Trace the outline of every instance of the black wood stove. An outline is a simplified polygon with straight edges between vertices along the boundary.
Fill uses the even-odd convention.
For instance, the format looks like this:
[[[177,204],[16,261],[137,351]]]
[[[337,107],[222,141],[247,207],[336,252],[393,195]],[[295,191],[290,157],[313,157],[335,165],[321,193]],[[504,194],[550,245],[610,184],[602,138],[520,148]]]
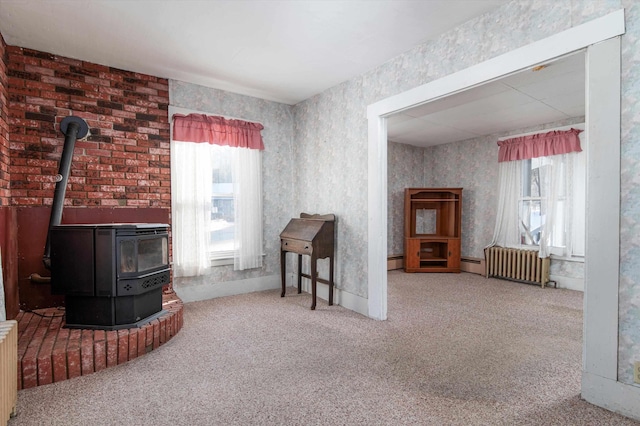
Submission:
[[[162,315],[162,285],[170,283],[168,224],[131,223],[111,224],[61,224],[62,212],[67,184],[76,140],[85,138],[89,133],[89,127],[84,119],[74,116],[67,116],[60,122],[60,130],[66,136],[60,160],[43,260],[44,266],[51,271],[51,293],[65,295],[66,327],[114,330],[139,326]]]
[[[162,285],[170,283],[168,228],[166,224],[127,223],[123,224],[80,224],[52,226],[49,234],[51,246],[51,293],[65,295],[66,326],[72,328],[106,329],[111,330],[140,326],[162,314]]]

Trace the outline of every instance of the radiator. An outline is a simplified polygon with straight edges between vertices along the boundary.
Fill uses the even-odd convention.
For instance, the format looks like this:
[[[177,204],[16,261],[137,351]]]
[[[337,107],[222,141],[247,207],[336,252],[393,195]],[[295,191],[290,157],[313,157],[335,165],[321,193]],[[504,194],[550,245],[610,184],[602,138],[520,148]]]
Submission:
[[[15,414],[17,399],[17,344],[18,326],[17,322],[13,320],[0,322],[0,424],[5,423]]]
[[[508,248],[493,246],[485,249],[486,269],[486,277],[496,277],[521,282],[540,284],[543,289],[549,281],[549,276],[550,258],[538,258],[538,250],[531,250]]]

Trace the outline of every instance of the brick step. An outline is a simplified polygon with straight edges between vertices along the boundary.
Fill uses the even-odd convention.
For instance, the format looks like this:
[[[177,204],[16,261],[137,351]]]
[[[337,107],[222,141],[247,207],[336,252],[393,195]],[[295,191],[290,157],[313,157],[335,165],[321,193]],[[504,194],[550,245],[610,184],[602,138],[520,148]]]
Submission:
[[[163,294],[163,309],[168,313],[141,327],[114,331],[62,328],[64,311],[54,308],[41,309],[33,312],[20,312],[17,317],[18,325],[18,389],[25,389],[61,381],[102,370],[134,359],[156,349],[171,339],[183,327],[183,303],[175,293]]]

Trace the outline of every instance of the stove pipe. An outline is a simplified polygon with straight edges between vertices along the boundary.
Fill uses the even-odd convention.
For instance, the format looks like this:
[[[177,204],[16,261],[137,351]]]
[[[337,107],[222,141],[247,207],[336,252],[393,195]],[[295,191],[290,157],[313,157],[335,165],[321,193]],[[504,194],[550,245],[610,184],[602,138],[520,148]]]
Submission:
[[[68,116],[63,119],[60,125],[61,132],[65,135],[65,139],[57,176],[56,177],[56,184],[52,206],[49,225],[43,258],[44,267],[51,270],[51,263],[50,254],[51,250],[50,243],[50,231],[53,226],[57,226],[61,223],[62,213],[69,174],[76,140],[81,139],[87,136],[89,129],[86,121],[79,117],[73,116]]]

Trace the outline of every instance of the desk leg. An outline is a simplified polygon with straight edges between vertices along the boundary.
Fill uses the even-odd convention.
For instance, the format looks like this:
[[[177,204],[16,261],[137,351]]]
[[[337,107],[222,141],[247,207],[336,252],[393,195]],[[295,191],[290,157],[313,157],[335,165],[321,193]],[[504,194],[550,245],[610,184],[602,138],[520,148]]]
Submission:
[[[302,290],[302,284],[301,286],[302,280],[302,255],[298,255],[298,268],[297,272],[298,272],[297,276],[298,294],[301,294]]]
[[[312,297],[312,301],[311,310],[315,310],[316,306],[316,291],[317,285],[316,287],[317,281],[316,283],[317,277],[317,258],[313,257],[311,259],[311,275]]]
[[[333,305],[333,297],[334,277],[334,261],[333,256],[330,256],[330,266],[329,287],[329,298],[328,305],[331,306]]]
[[[282,286],[281,297],[285,297],[286,287],[286,251],[281,250],[281,278]]]

